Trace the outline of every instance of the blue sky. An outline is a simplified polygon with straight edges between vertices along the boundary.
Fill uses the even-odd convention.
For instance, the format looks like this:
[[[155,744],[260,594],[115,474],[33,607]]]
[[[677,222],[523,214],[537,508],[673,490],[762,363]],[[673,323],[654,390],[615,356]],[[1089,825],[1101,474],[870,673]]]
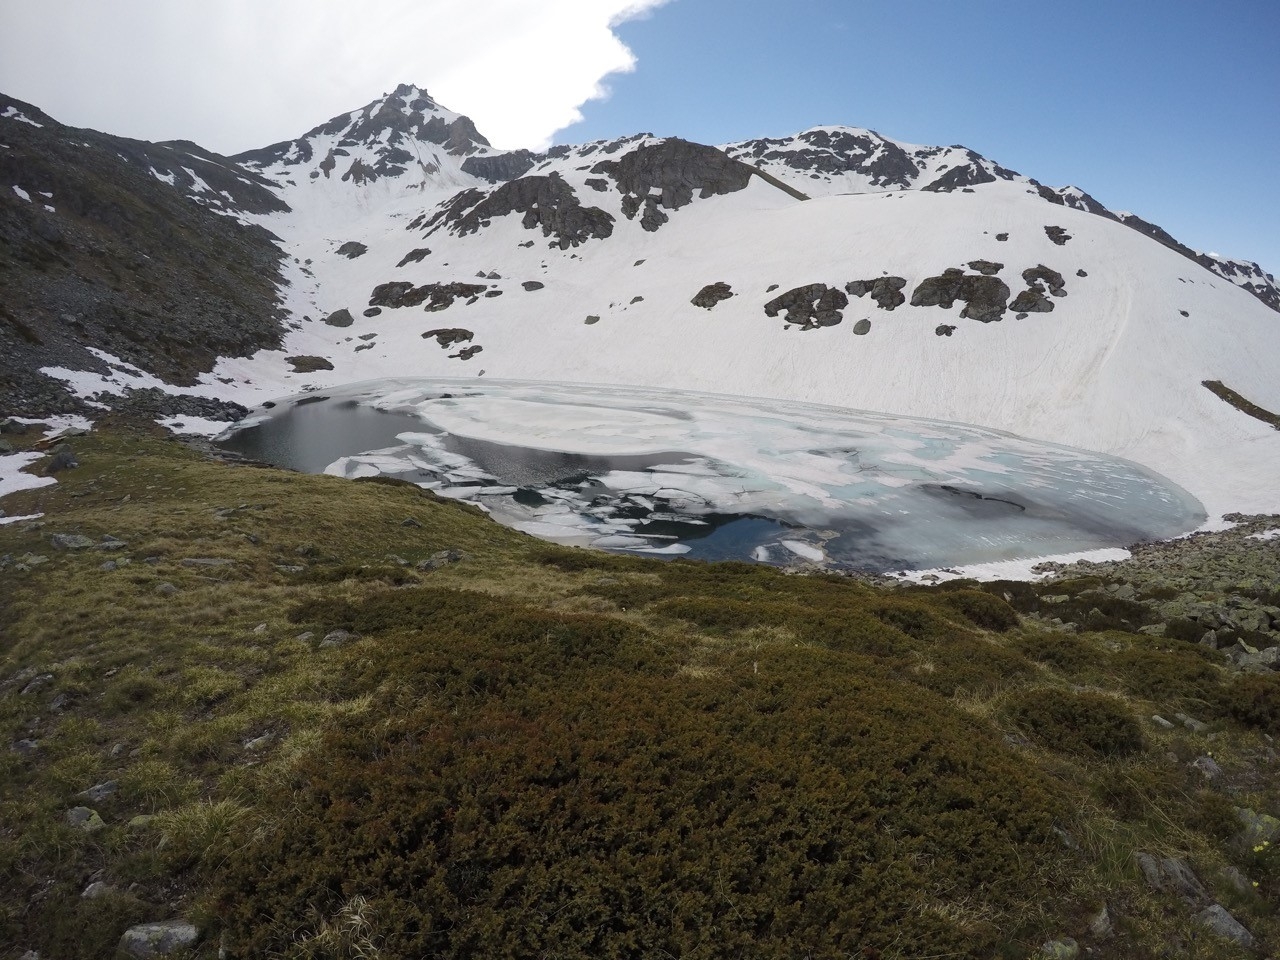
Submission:
[[[644,19],[622,23],[616,30],[638,59],[634,72],[609,76],[610,98],[583,105],[584,120],[557,133],[557,142],[574,142],[647,130],[711,143],[795,132],[818,123],[862,126],[910,143],[963,145],[1050,185],[1076,184],[1109,206],[1151,219],[1192,247],[1259,262],[1274,274],[1280,267],[1280,0],[1121,0],[1060,3],[1002,0],[903,0],[893,3],[852,0],[673,0]]]

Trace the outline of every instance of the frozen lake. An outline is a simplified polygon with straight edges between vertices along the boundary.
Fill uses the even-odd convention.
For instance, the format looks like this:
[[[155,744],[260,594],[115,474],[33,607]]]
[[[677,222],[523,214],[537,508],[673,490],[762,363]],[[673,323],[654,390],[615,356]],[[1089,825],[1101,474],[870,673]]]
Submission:
[[[254,413],[219,442],[248,456],[295,469],[351,477],[387,474],[484,507],[500,522],[546,539],[624,551],[782,563],[809,560],[830,566],[882,572],[1026,558],[1120,546],[1176,536],[1198,527],[1206,515],[1195,498],[1162,477],[1132,462],[973,426],[806,404],[661,390],[506,381],[377,380],[284,399]]]

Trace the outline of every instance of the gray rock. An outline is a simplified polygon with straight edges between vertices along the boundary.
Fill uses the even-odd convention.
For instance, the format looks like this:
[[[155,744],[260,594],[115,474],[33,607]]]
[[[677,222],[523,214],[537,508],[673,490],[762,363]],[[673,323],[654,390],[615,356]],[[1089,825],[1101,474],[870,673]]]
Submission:
[[[883,276],[875,279],[851,281],[845,285],[845,292],[850,295],[859,297],[869,294],[876,301],[879,308],[891,311],[905,303],[906,298],[902,291],[906,284],[905,278],[894,276]]]
[[[108,799],[118,791],[119,787],[118,781],[114,780],[109,780],[92,787],[82,792],[78,795],[86,798],[95,803],[100,803]]]
[[[156,585],[153,591],[162,596],[171,596],[175,595],[179,592],[177,587],[170,582],[165,581]]]
[[[463,328],[434,328],[421,334],[422,338],[427,339],[435,338],[439,346],[446,349],[454,345],[469,342],[475,337],[473,331]]]
[[[1057,226],[1045,226],[1044,230],[1046,234],[1053,243],[1060,246],[1065,245],[1067,241],[1071,239],[1071,235],[1067,234],[1064,228]]]
[[[97,881],[90,883],[82,892],[81,899],[96,899],[100,897],[114,893],[116,889],[115,887],[102,881]]]
[[[21,691],[21,695],[30,695],[36,692],[53,681],[54,677],[52,673],[44,673],[36,676],[25,685]]]
[[[359,637],[359,636],[344,629],[337,629],[326,634],[319,645],[319,649],[328,649],[340,646]]]
[[[336,253],[349,259],[355,259],[367,253],[368,249],[366,245],[360,242],[354,241],[347,241],[337,248]]]
[[[1152,722],[1159,727],[1166,730],[1171,730],[1175,728],[1174,724],[1158,714],[1151,717]]]
[[[1108,907],[1105,903],[1096,915],[1089,919],[1088,930],[1090,935],[1099,940],[1109,939],[1114,934],[1114,926]]]
[[[1042,945],[1041,956],[1055,960],[1076,960],[1080,955],[1080,947],[1073,938],[1065,938],[1061,940],[1049,941]]]
[[[522,282],[521,286],[526,292],[531,292],[545,288],[545,284],[539,281],[530,280]]]
[[[1280,831],[1280,819],[1266,814],[1260,814],[1250,808],[1236,808],[1235,813],[1242,826],[1241,840],[1247,847],[1254,847],[1273,840]]]
[[[19,435],[24,435],[30,431],[30,425],[11,418],[7,418],[0,422],[0,434]]]
[[[13,446],[9,441],[0,439],[0,454],[9,454],[13,452],[15,448]]]
[[[767,317],[776,317],[781,312],[785,313],[785,322],[799,325],[805,329],[839,324],[843,318],[841,311],[848,305],[848,297],[841,291],[821,283],[814,283],[793,288],[767,302],[763,308]]]
[[[199,932],[195,926],[185,921],[173,920],[157,923],[143,924],[129,928],[122,936],[118,948],[130,956],[144,960],[152,957],[163,956],[194,947],[199,939]]]
[[[599,315],[588,315],[583,322],[587,325],[592,325],[598,323],[601,319]]]
[[[1239,894],[1248,895],[1257,893],[1254,886],[1244,874],[1237,868],[1229,865],[1220,872],[1226,883]]]
[[[488,226],[492,220],[513,213],[523,213],[521,223],[526,230],[540,229],[543,236],[552,238],[552,245],[564,251],[593,239],[605,239],[612,235],[615,220],[612,215],[597,207],[583,206],[573,187],[557,173],[542,176],[524,176],[508,182],[489,192],[473,188],[460,191],[429,215],[424,214],[410,223],[409,229],[425,228],[428,234],[442,227],[459,236],[473,234]]]
[[[1223,907],[1215,903],[1196,914],[1195,920],[1214,934],[1242,945],[1248,948],[1253,947],[1254,941],[1253,935]]]
[[[856,322],[853,327],[853,333],[856,335],[866,335],[871,330],[871,320],[864,318]]]
[[[956,328],[954,325],[940,324],[935,329],[935,335],[948,337],[952,336]]]
[[[1202,734],[1208,730],[1208,726],[1202,722],[1182,713],[1175,713],[1175,718],[1187,729],[1195,733]]]
[[[77,457],[70,447],[63,443],[59,448],[55,449],[54,455],[44,469],[46,474],[50,475],[78,467],[80,465]]]
[[[183,558],[180,562],[182,566],[197,568],[215,568],[234,565],[236,561],[224,558],[218,558],[199,557],[195,558]]]
[[[118,565],[115,561],[109,560],[99,565],[98,569],[103,572],[110,572],[118,569]]]
[[[87,833],[94,833],[105,828],[106,824],[97,812],[87,807],[79,806],[66,811],[66,820],[70,825],[79,827]]]
[[[408,253],[398,262],[397,267],[403,267],[412,262],[420,262],[432,253],[429,248],[417,248],[412,250]]]
[[[311,355],[300,355],[285,358],[287,362],[291,364],[295,373],[308,373],[321,371],[334,370],[333,364],[328,360],[322,357]]]
[[[1167,629],[1165,624],[1153,624],[1140,627],[1138,631],[1140,634],[1157,637],[1164,637]]]
[[[78,534],[53,534],[50,538],[51,545],[57,549],[74,550],[90,548],[94,546],[94,541],[88,537]]]
[[[38,752],[40,748],[38,741],[27,739],[21,739],[11,744],[11,751],[25,757],[30,756]]]
[[[1161,858],[1145,853],[1138,853],[1136,859],[1139,867],[1148,885],[1154,890],[1175,893],[1189,902],[1199,902],[1207,899],[1206,891],[1192,870],[1183,861],[1172,858]]]
[[[1222,769],[1211,757],[1205,756],[1200,756],[1189,765],[1201,773],[1206,779],[1212,781],[1221,777],[1223,773]]]
[[[459,562],[465,559],[465,555],[459,551],[452,549],[435,552],[430,557],[419,562],[416,566],[418,570],[432,571],[448,565]]]
[[[124,549],[128,546],[127,542],[120,539],[112,535],[108,534],[103,536],[100,542],[94,545],[93,549],[101,551],[115,551]]]
[[[326,317],[323,322],[329,326],[341,328],[350,327],[354,322],[354,318],[348,309],[343,308],[333,312]]]

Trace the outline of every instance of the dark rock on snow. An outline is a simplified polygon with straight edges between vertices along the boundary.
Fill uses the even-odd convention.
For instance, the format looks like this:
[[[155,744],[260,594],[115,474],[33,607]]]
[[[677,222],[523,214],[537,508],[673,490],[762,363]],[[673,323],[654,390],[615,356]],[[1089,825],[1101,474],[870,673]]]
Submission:
[[[709,309],[713,308],[716,304],[733,296],[730,284],[723,282],[716,282],[705,286],[690,300],[693,305]]]

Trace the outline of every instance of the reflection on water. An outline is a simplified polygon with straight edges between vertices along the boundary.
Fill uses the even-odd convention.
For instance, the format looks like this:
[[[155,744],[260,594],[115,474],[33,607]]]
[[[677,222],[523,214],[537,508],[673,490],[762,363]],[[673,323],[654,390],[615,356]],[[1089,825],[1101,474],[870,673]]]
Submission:
[[[782,563],[803,559],[831,566],[883,571],[1048,555],[1171,537],[1196,527],[1205,517],[1197,501],[1162,477],[1127,461],[969,426],[818,406],[667,391],[504,382],[397,380],[366,383],[280,401],[243,422],[222,444],[247,456],[304,471],[350,476],[390,474],[483,506],[499,521],[544,538],[617,550]]]

